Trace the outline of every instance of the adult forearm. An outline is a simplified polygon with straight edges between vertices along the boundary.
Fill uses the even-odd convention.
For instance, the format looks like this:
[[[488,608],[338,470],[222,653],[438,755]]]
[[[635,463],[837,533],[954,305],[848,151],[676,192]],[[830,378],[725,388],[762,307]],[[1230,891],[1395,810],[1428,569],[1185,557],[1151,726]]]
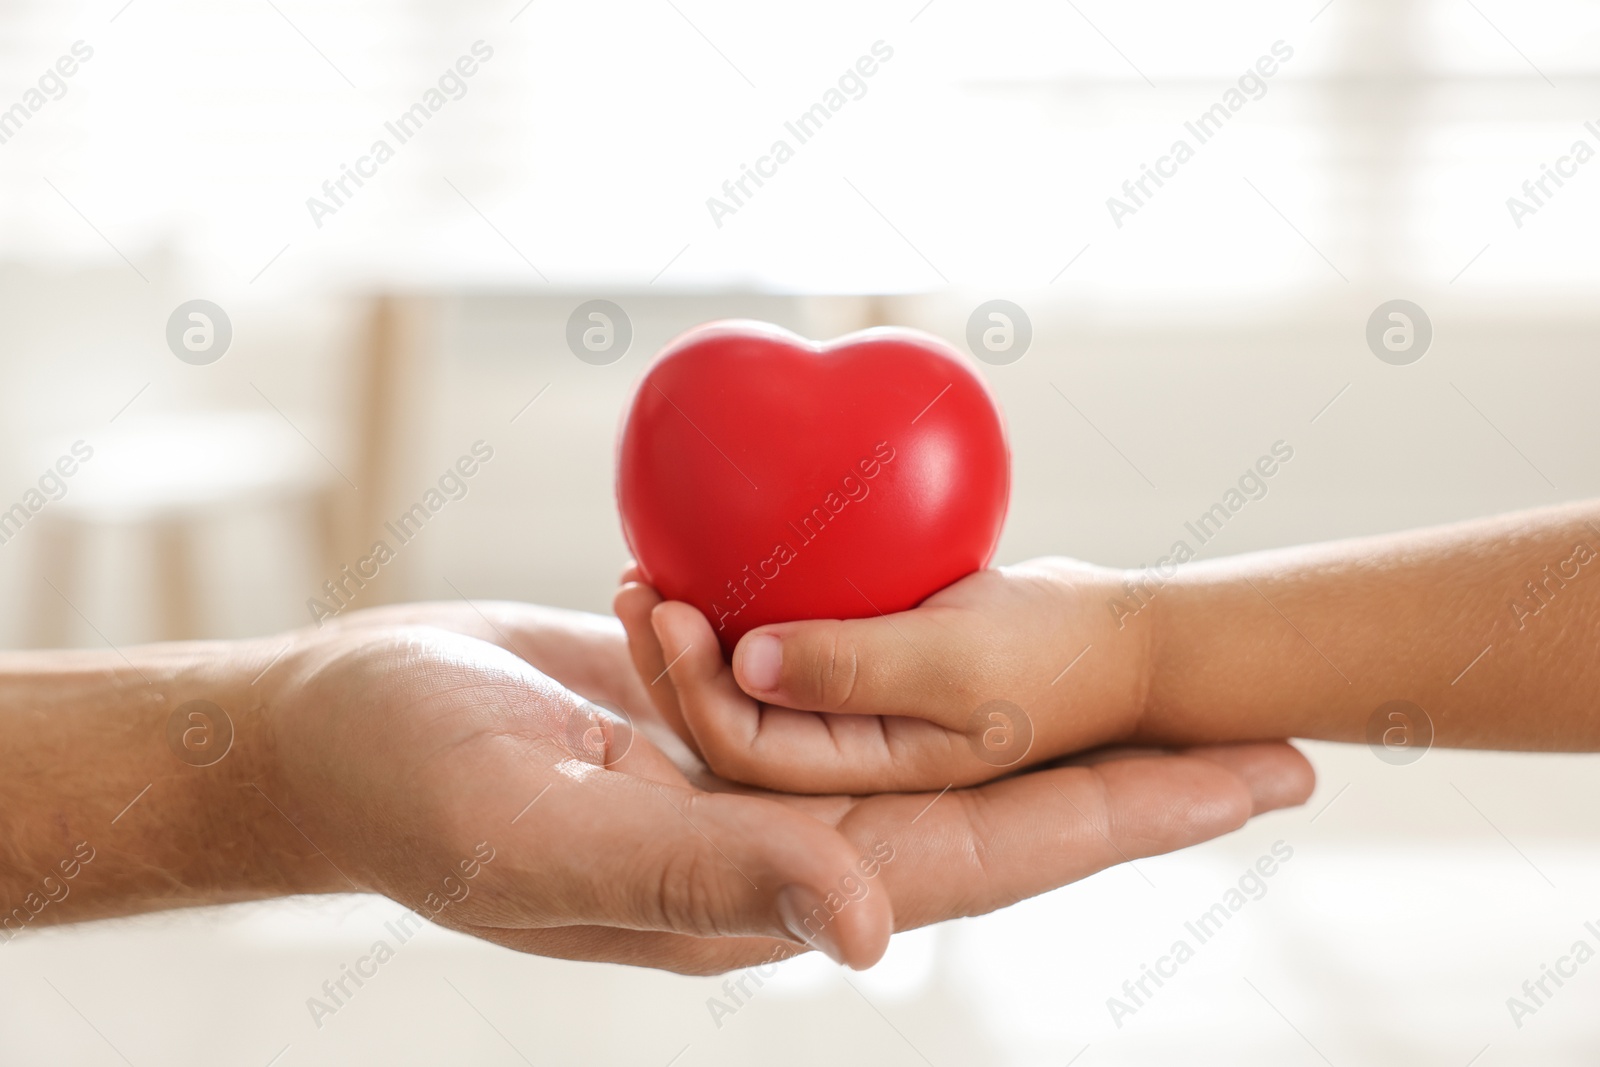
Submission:
[[[1587,503],[1408,533],[1248,555],[1188,566],[1151,600],[1158,622],[1149,696],[1141,734],[1162,740],[1191,741],[1297,736],[1348,741],[1367,740],[1369,719],[1390,700],[1411,701],[1428,713],[1439,746],[1575,750],[1600,748],[1600,508]]]
[[[250,671],[267,665],[272,649],[243,642],[164,645],[115,651],[7,653],[0,658],[0,943],[37,926],[157,909],[335,888],[336,873],[306,858],[316,854],[276,810],[267,794],[272,747]]]

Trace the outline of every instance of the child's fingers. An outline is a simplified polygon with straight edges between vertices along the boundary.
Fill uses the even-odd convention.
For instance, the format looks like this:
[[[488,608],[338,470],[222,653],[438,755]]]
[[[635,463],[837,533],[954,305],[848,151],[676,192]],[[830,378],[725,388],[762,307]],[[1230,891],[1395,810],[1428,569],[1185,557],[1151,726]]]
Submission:
[[[663,721],[687,744],[694,748],[693,736],[684,721],[675,689],[667,673],[660,643],[650,622],[651,613],[662,600],[652,587],[635,580],[623,585],[614,596],[613,610],[624,627],[633,664]]]
[[[974,694],[984,685],[984,657],[974,654],[970,637],[940,623],[932,611],[919,609],[870,619],[811,621],[764,626],[745,635],[736,647],[732,667],[739,685],[749,694],[765,702],[808,711],[916,717],[962,731],[977,704],[1007,693]]]
[[[659,675],[665,664],[661,657],[661,649],[649,622],[650,613],[660,601],[660,596],[650,587],[637,582],[622,585],[613,596],[613,611],[623,626],[627,637],[630,654],[637,671],[646,685]]]
[[[718,774],[729,774],[719,756],[728,749],[743,747],[754,734],[760,718],[757,703],[740,691],[722,657],[720,646],[705,617],[690,605],[678,602],[661,602],[652,609],[649,623],[656,637],[666,673],[677,699],[681,715],[699,750]]]
[[[669,602],[658,606],[652,616],[687,725],[712,769],[726,778],[792,793],[853,793],[936,788],[991,778],[996,769],[974,757],[963,735],[922,719],[848,714],[823,714],[758,703],[739,688],[704,617],[689,605]]]

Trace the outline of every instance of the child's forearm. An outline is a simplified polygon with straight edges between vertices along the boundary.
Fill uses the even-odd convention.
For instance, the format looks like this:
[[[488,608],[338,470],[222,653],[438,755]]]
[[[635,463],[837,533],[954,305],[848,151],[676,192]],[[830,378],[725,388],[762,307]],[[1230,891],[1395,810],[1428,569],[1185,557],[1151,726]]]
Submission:
[[[1440,746],[1581,751],[1600,747],[1600,505],[1591,502],[1422,531],[1261,553],[1188,566],[1151,598],[1158,624],[1147,708],[1139,734],[1156,741],[1179,742],[1294,736],[1346,741],[1368,740],[1369,720],[1388,701],[1407,700],[1427,711]]]

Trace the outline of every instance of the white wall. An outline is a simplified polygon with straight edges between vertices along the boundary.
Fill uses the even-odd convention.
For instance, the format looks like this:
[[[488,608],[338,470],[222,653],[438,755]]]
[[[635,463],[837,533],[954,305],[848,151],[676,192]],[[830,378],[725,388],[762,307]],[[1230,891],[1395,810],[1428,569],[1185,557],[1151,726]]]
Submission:
[[[203,633],[239,637],[299,625],[325,573],[306,487],[358,502],[360,352],[368,297],[399,290],[432,303],[395,435],[379,515],[403,507],[477,438],[493,442],[497,457],[367,597],[505,596],[604,611],[624,553],[610,487],[617,417],[649,353],[681,327],[746,314],[826,337],[868,320],[915,324],[959,343],[974,305],[1001,296],[1028,308],[1037,339],[1018,364],[981,368],[1003,405],[1014,443],[1014,495],[1000,561],[1059,551],[1112,565],[1150,562],[1274,440],[1292,442],[1296,457],[1208,549],[1222,553],[1386,530],[1600,495],[1595,231],[1600,171],[1589,165],[1519,228],[1505,202],[1585,131],[1600,33],[1593,4],[1434,0],[1184,3],[809,4],[804,10],[707,0],[576,5],[478,0],[327,5],[27,1],[0,18],[0,109],[77,38],[92,42],[96,57],[0,153],[0,508],[16,499],[70,440],[92,440],[101,458],[46,517],[160,482],[171,499],[215,467],[176,455],[141,481],[112,463],[216,416],[267,429],[223,468],[299,487],[194,511],[195,617]],[[1009,910],[900,938],[878,970],[846,979],[813,958],[788,964],[757,1000],[719,1030],[705,1007],[721,983],[523,957],[430,928],[320,1030],[304,1000],[366,945],[392,905],[374,898],[291,901],[47,931],[0,947],[0,1063],[387,1063],[779,1064],[1592,1063],[1597,963],[1518,1029],[1504,1002],[1600,919],[1595,757],[1431,752],[1415,766],[1389,767],[1363,748],[1315,744],[1318,794],[1216,843],[1109,872]],[[73,551],[45,524],[0,546],[0,646],[148,641],[165,609],[154,543],[133,506]],[[322,228],[304,202],[478,37],[497,50],[469,91]],[[1105,1002],[1278,839],[1296,850],[1269,890],[1121,1029]],[[896,58],[761,194],[719,228],[704,203],[878,38]],[[1297,50],[1279,78],[1122,228],[1105,203],[1278,38]],[[624,304],[637,328],[633,351],[613,367],[587,367],[565,350],[561,327],[575,303],[601,295]],[[208,368],[178,363],[162,341],[167,315],[194,296],[218,300],[235,321],[234,349]],[[1437,329],[1432,351],[1409,368],[1380,364],[1362,340],[1371,309],[1398,296],[1423,304]],[[192,453],[215,461],[218,441],[196,432]]]
[[[29,1063],[53,1050],[84,1062],[117,1062],[104,1043],[43,981],[49,978],[134,1063],[262,1062],[289,1044],[281,1063],[521,1061],[478,1011],[532,1062],[666,1063],[687,1044],[681,1063],[935,1062],[1063,1063],[1089,1044],[1078,1063],[1169,1063],[1203,1045],[1231,1063],[1317,1062],[1280,1012],[1332,1062],[1404,1062],[1424,1053],[1448,1062],[1557,1062],[1577,1062],[1592,1040],[1590,973],[1517,1030],[1503,1003],[1596,920],[1600,794],[1592,757],[1433,753],[1409,768],[1384,765],[1363,746],[1308,745],[1322,782],[1306,809],[1273,815],[1220,842],[1105,874],[1002,913],[903,937],[880,970],[849,981],[814,959],[787,965],[750,1008],[718,1029],[705,1005],[720,983],[523,957],[430,929],[320,1030],[304,1005],[322,979],[365,947],[392,906],[380,900],[292,902],[141,919],[31,935],[6,947],[0,1001],[12,1005],[0,1059]],[[1147,562],[1278,438],[1294,443],[1295,457],[1213,544],[1222,553],[1403,527],[1600,494],[1595,424],[1586,411],[1600,374],[1588,351],[1595,324],[1578,308],[1519,309],[1515,318],[1424,294],[1437,329],[1434,351],[1410,368],[1380,364],[1361,339],[1373,298],[1341,294],[1240,318],[1035,303],[1036,346],[1016,365],[980,368],[997,390],[1014,440],[1016,485],[1001,561],[1058,551],[1118,565]],[[612,443],[621,406],[650,351],[681,327],[721,315],[759,315],[822,335],[866,312],[858,301],[617,293],[638,330],[634,351],[613,367],[588,367],[565,350],[560,329],[579,296],[471,295],[442,299],[429,336],[424,401],[403,419],[417,491],[479,436],[495,443],[496,458],[399,561],[397,596],[452,597],[446,578],[471,596],[519,597],[603,611],[624,553],[611,498]],[[1267,893],[1120,1030],[1105,1002],[1280,838],[1296,850]],[[266,546],[213,590],[237,633],[267,631],[302,610],[303,585],[236,581],[276,555]],[[892,300],[879,311],[959,340],[972,297]],[[274,383],[287,410],[313,410],[335,364],[308,363]],[[509,418],[547,382],[550,390],[513,425]],[[137,603],[115,615],[137,631]],[[256,374],[244,354],[230,373]]]

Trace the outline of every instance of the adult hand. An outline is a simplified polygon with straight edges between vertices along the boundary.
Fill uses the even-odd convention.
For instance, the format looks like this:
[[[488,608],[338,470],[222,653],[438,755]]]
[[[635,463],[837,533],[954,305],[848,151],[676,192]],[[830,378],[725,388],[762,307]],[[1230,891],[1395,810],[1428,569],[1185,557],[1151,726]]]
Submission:
[[[548,616],[532,612],[521,628],[515,607],[488,606],[504,620],[489,627],[494,642],[436,626],[358,619],[308,639],[273,669],[267,716],[274,755],[264,788],[348,887],[384,893],[444,925],[529,952],[700,970],[722,970],[724,959],[802,949],[807,939],[852,966],[866,966],[881,956],[891,931],[891,908],[883,893],[862,899],[810,932],[802,923],[858,864],[858,854],[837,830],[794,809],[763,798],[699,790],[650,742],[507,649],[520,647],[536,658],[563,652],[537,637]],[[586,665],[580,655],[565,661],[580,678]],[[481,621],[456,615],[454,620],[481,632]],[[567,654],[589,651],[582,640],[568,642]]]
[[[383,892],[437,922],[529,952],[708,973],[774,960],[814,946],[859,967],[879,957],[892,930],[990,910],[1124,860],[1184,846],[1236,827],[1252,812],[1301,800],[1310,783],[1305,762],[1282,745],[1140,758],[1039,772],[973,790],[877,797],[779,796],[733,787],[711,776],[667,733],[660,748],[646,734],[663,733],[615,621],[514,605],[459,605],[382,609],[272,640],[161,645],[102,652],[0,653],[0,832],[12,858],[0,873],[5,938],[41,925],[205,903],[350,890]],[[598,711],[583,696],[611,702],[636,718],[634,734]]]
[[[358,766],[416,768],[357,781],[335,761],[301,795],[344,794],[348,804],[387,810],[423,809],[416,819],[440,829],[409,838],[400,856],[385,846],[370,881],[403,902],[430,888],[424,875],[480,838],[497,850],[465,908],[445,907],[438,921],[514,947],[556,956],[638,963],[697,973],[715,972],[791,955],[811,944],[861,967],[880,956],[890,931],[993,910],[1125,861],[1188,846],[1235,829],[1253,814],[1303,801],[1313,782],[1308,764],[1287,744],[1220,746],[1173,753],[1104,754],[1091,764],[1048,769],[975,789],[865,797],[764,795],[717,779],[674,742],[628,659],[622,631],[614,620],[517,604],[421,605],[351,616],[344,668],[314,670],[337,690],[380,688],[343,714],[410,723],[407,736],[373,726],[355,729],[355,743],[367,747],[374,729],[393,737],[394,755],[376,760],[364,752]],[[560,682],[623,710],[638,728],[625,752],[620,729],[607,732],[604,754],[574,752],[572,719],[592,713]],[[392,676],[402,692],[382,692],[386,659],[396,655],[420,658]],[[547,786],[549,791],[501,837],[491,831]],[[776,895],[792,883],[811,895],[805,904],[779,908]],[[658,678],[664,665],[644,663],[644,677]],[[401,640],[397,635],[421,622],[432,626]],[[469,663],[475,678],[465,687],[458,675]],[[649,737],[677,754],[676,766]]]

